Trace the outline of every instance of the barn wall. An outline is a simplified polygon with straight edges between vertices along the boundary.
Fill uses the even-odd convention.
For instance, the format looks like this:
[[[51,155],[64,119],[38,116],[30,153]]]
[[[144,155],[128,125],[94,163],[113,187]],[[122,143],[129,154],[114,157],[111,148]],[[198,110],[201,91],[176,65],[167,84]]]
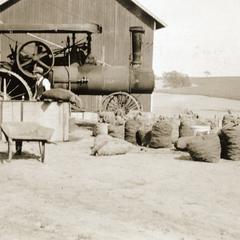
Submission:
[[[130,59],[131,45],[129,29],[130,26],[142,26],[146,31],[143,38],[143,47],[142,51],[143,61],[143,66],[147,68],[152,68],[153,36],[153,26],[145,23],[138,17],[132,13],[116,0],[32,0],[20,0],[10,7],[1,12],[1,20],[5,23],[81,23],[92,22],[102,25],[103,29],[103,34],[94,34],[92,44],[92,53],[97,59],[105,62],[111,65],[129,65]],[[8,34],[7,36],[2,36],[1,50],[1,56],[2,60],[6,60],[6,56],[10,53],[8,46],[10,42],[14,46],[14,40],[18,41],[19,45],[26,41],[33,40],[33,38],[29,36],[21,34],[17,35],[17,34],[12,35]],[[54,34],[39,34],[37,35],[58,44],[65,45],[66,39],[66,35]],[[89,106],[93,106],[97,100],[90,97],[86,102]],[[79,34],[78,39],[86,37],[85,35]]]

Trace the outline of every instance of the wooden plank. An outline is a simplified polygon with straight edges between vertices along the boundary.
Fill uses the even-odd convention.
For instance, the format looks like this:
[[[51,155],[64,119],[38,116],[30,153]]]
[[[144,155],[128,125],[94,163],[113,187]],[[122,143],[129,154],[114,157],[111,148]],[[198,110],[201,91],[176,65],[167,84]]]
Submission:
[[[21,103],[20,101],[16,102],[7,101],[3,101],[2,104],[2,122],[15,121],[21,121]]]
[[[48,127],[52,127],[56,130],[52,136],[51,140],[54,141],[68,141],[69,139],[69,112],[70,112],[68,103],[64,103],[50,102],[51,103],[43,102],[26,102],[28,101],[24,102],[24,121],[35,121],[42,124],[44,126]]]
[[[35,122],[40,124],[46,127],[53,128],[55,130],[52,136],[51,141],[69,141],[69,124],[70,108],[69,103],[64,103],[50,102],[52,103],[26,101],[22,102],[23,101],[14,101],[10,102],[5,100],[3,103],[2,113],[3,119],[2,117],[2,122],[21,122],[21,105],[23,102],[23,122]]]
[[[145,112],[151,112],[151,103],[152,101],[151,94],[133,94],[133,96],[137,98],[137,99],[141,104],[143,109],[141,109]]]

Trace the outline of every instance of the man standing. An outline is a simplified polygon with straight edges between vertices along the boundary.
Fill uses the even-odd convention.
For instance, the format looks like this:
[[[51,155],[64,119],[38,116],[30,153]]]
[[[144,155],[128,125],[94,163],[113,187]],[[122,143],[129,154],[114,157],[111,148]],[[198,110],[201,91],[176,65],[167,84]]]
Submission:
[[[39,67],[35,67],[34,71],[33,72],[36,77],[35,91],[34,96],[35,99],[39,100],[43,93],[44,92],[51,89],[51,85],[50,81],[46,78],[44,78],[43,73],[43,68]]]

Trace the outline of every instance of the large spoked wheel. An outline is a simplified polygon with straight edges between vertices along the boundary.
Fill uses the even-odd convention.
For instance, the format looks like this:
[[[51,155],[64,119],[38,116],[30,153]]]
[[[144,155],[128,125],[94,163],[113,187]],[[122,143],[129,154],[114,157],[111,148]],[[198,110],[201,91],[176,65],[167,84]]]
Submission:
[[[17,65],[20,70],[24,75],[28,77],[33,78],[35,77],[33,73],[34,68],[37,66],[43,68],[44,75],[48,73],[52,68],[54,65],[54,56],[52,50],[44,43],[40,41],[29,41],[24,44],[18,49],[16,59]]]
[[[116,114],[120,112],[125,115],[126,115],[131,111],[141,111],[141,105],[136,98],[129,94],[124,92],[115,92],[117,93],[113,93],[105,97],[102,103],[102,111],[111,111],[115,113]]]
[[[17,74],[11,71],[4,69],[0,69],[0,100],[31,100],[32,98],[32,93],[30,88],[24,79]]]

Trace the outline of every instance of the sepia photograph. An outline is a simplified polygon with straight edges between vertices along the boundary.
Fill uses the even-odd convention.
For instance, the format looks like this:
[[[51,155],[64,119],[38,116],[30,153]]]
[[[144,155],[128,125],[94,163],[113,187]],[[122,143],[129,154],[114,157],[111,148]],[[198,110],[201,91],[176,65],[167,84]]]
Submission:
[[[240,240],[240,235],[240,57],[240,0],[70,0],[0,0],[0,219],[0,240]]]

